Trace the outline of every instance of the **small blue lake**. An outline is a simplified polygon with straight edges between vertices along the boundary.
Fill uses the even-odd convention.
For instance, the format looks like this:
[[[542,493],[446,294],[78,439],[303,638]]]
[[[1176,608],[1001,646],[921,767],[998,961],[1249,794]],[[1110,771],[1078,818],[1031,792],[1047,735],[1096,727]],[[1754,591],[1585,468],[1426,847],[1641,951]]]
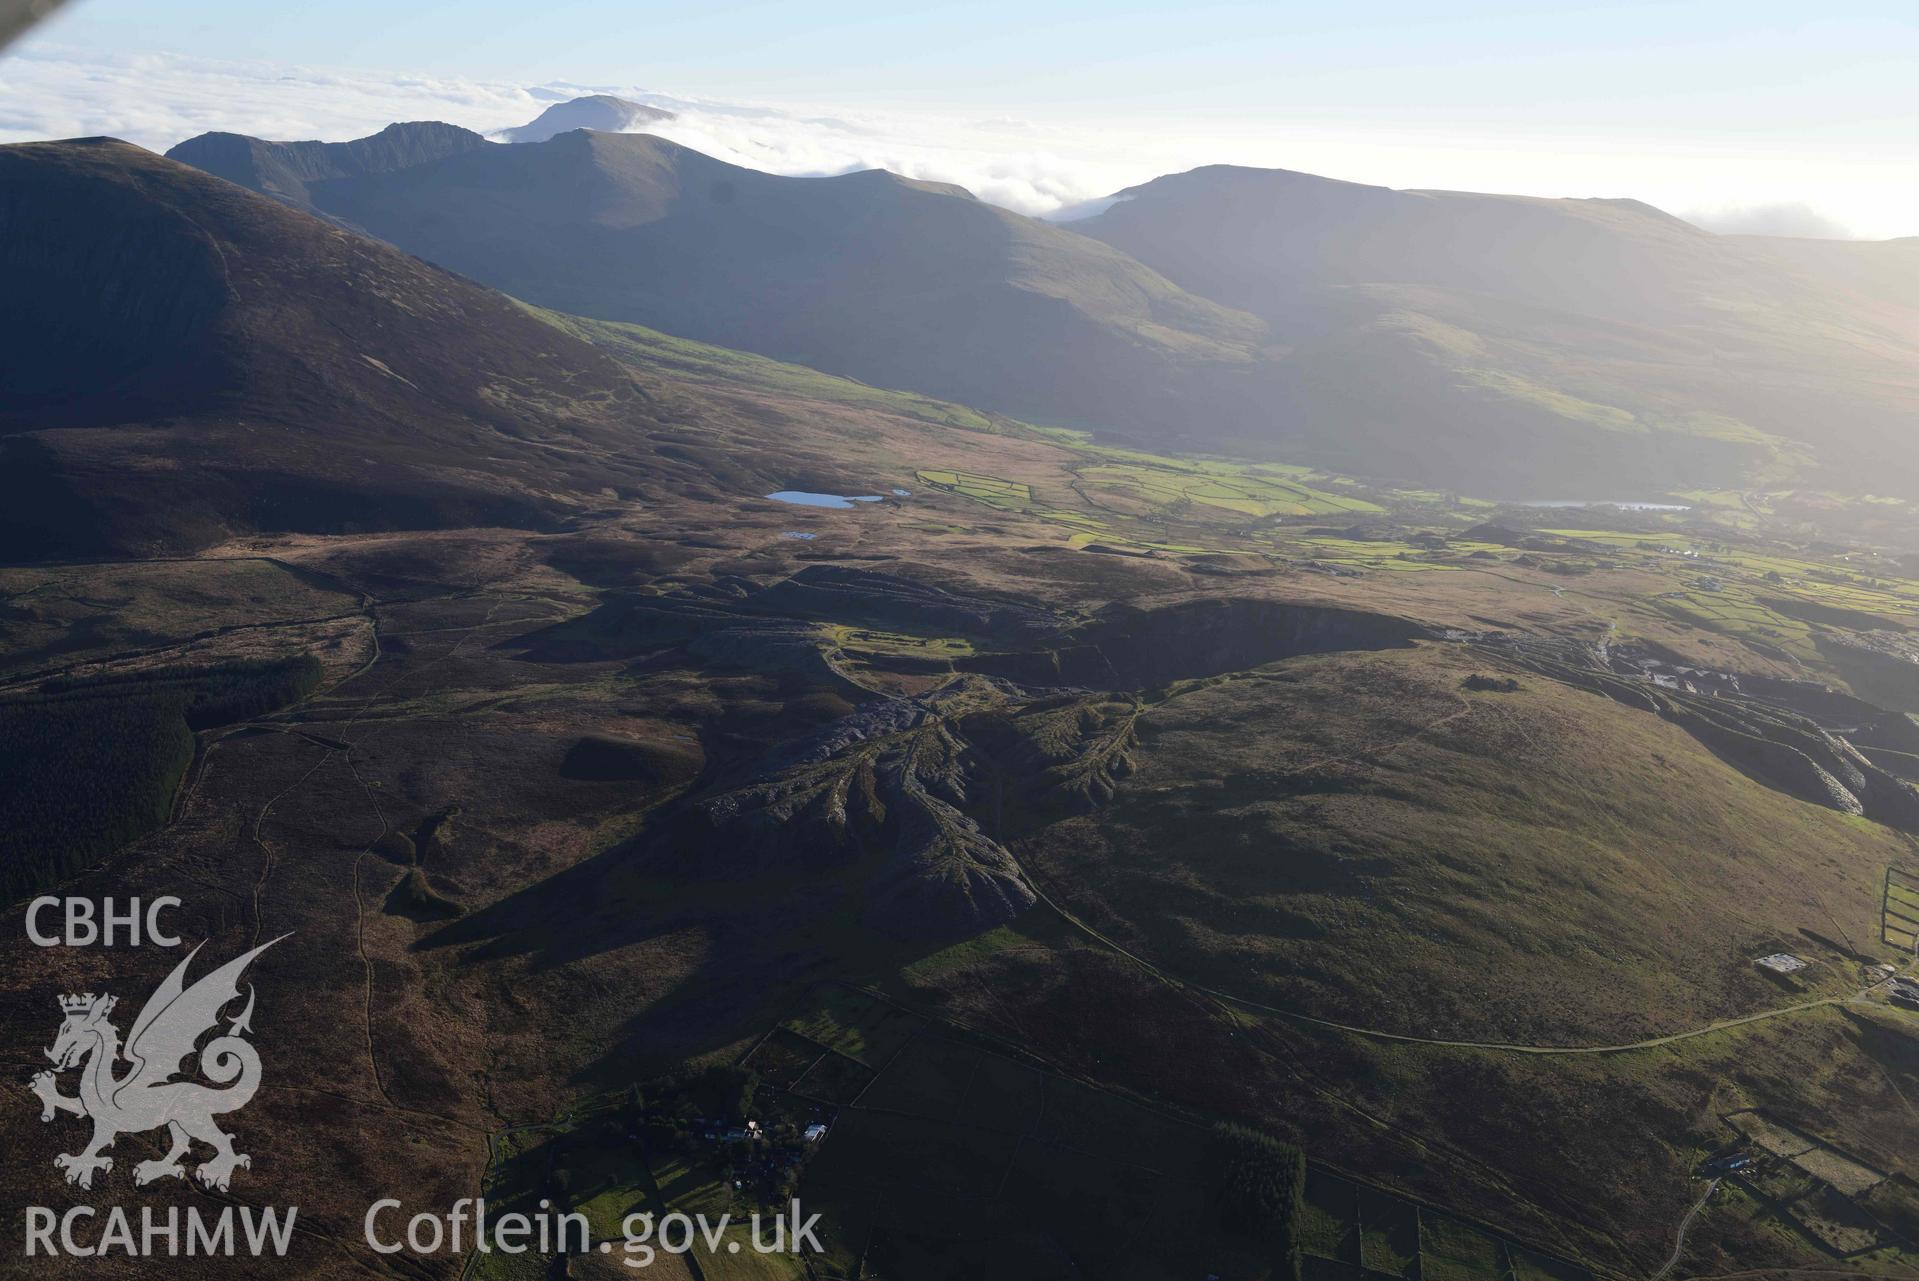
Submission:
[[[837,509],[850,509],[857,503],[882,502],[882,495],[843,496],[835,494],[804,491],[783,490],[764,495],[768,499],[796,505]]]
[[[1534,508],[1560,508],[1613,507],[1628,511],[1651,512],[1685,512],[1693,509],[1688,505],[1634,500],[1598,500],[1536,499],[1532,500],[1518,500],[1515,505]]]

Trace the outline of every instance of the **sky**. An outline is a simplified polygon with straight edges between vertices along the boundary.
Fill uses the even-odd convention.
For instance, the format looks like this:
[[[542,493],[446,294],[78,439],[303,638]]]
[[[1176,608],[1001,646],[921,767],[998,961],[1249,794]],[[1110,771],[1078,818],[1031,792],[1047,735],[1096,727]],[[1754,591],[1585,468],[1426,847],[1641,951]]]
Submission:
[[[1903,0],[1521,3],[1516,0],[1188,3],[977,0],[963,4],[586,0],[337,0],[293,5],[256,0],[78,0],[0,59],[0,141],[109,132],[158,149],[212,127],[275,137],[351,138],[396,119],[440,118],[484,131],[524,122],[548,102],[580,91],[611,91],[673,108],[682,118],[658,131],[733,161],[793,174],[876,166],[960,184],[1021,212],[1045,214],[1163,173],[1215,162],[1285,167],[1398,187],[1443,187],[1573,196],[1634,196],[1723,230],[1878,237],[1918,234],[1919,6]]]

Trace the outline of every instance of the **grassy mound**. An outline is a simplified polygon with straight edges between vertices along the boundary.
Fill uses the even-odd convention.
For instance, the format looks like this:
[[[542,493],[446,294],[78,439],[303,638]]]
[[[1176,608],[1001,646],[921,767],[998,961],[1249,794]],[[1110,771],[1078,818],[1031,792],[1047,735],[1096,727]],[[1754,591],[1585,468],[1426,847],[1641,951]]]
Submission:
[[[1547,681],[1492,693],[1464,687],[1473,656],[1429,648],[1301,659],[1223,680],[1188,683],[1148,706],[1134,724],[1133,772],[1106,807],[1034,828],[1012,847],[1087,922],[1173,974],[1251,999],[1337,1021],[1429,1037],[1568,1045],[1630,1041],[1785,1003],[1751,963],[1768,952],[1791,951],[1813,962],[1798,997],[1849,993],[1861,983],[1854,955],[1877,947],[1881,880],[1904,846],[1895,831],[1790,797],[1739,772],[1682,730],[1652,715]]]

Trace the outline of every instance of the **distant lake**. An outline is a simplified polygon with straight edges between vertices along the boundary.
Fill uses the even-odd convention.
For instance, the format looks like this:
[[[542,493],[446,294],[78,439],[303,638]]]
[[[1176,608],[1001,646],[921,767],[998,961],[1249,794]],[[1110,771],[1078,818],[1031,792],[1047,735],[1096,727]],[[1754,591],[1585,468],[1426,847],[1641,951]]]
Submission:
[[[827,493],[788,490],[770,493],[764,496],[769,499],[795,505],[839,509],[849,509],[856,503],[882,502],[882,495],[845,496]]]
[[[1631,511],[1660,512],[1681,512],[1693,510],[1690,505],[1628,500],[1575,500],[1555,499],[1551,500],[1517,500],[1513,505],[1536,508],[1562,508],[1611,507]]]

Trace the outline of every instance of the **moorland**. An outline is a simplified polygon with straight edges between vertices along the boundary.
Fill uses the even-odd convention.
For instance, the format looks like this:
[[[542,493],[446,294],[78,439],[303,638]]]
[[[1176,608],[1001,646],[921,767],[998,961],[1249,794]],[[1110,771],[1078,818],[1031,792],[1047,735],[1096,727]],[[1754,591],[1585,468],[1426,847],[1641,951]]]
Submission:
[[[1912,499],[1833,484],[1830,471],[1711,472],[1625,495],[1639,504],[1530,505],[1459,475],[1420,479],[1086,427],[706,341],[492,290],[361,233],[338,209],[260,194],[120,143],[0,147],[0,263],[38,309],[8,325],[0,584],[0,713],[9,781],[1,860],[15,928],[31,893],[180,897],[178,931],[226,956],[291,931],[254,971],[266,1085],[236,1121],[256,1159],[225,1196],[300,1206],[299,1276],[625,1275],[615,1258],[377,1256],[359,1231],[370,1199],[562,1201],[608,1238],[630,1210],[736,1209],[791,1193],[826,1216],[828,1254],[808,1264],[726,1251],[658,1264],[697,1277],[1625,1277],[1812,1272],[1905,1276],[1919,1266],[1919,1015],[1894,998],[1919,928],[1919,575]],[[28,1088],[67,991],[145,992],[175,963],[165,953],[41,949],[0,930],[9,1202],[52,1203],[68,1129],[42,1124]],[[1246,1204],[1245,1186],[1298,1187],[1281,1213]],[[215,1195],[189,1182],[141,1190],[160,1205]],[[562,133],[562,150],[627,144]]]

